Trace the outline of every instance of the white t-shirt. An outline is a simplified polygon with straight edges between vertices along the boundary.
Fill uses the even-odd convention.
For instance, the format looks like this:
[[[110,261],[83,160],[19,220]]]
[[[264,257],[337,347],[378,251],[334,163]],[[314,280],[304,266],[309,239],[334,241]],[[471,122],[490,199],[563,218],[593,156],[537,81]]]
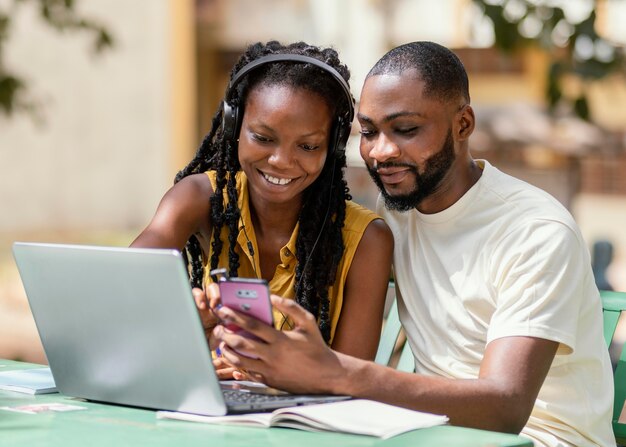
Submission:
[[[379,197],[378,213],[385,218],[394,234],[394,271],[399,297],[399,314],[415,357],[417,373],[459,379],[477,379],[486,346],[490,341],[507,336],[531,336],[560,342],[557,353],[522,434],[532,439],[536,445],[559,446],[615,445],[611,424],[613,401],[612,370],[602,331],[602,309],[598,291],[595,285],[588,250],[570,213],[548,193],[503,173],[485,161],[477,160],[484,172],[478,182],[457,202],[442,212],[426,215],[415,210],[400,212],[387,210]]]

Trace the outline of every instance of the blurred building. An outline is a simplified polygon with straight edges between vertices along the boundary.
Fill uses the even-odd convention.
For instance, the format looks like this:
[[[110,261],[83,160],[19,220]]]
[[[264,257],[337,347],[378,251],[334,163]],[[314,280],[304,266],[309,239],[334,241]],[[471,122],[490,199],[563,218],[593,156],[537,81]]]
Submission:
[[[39,19],[34,5],[20,6],[6,54],[7,63],[26,76],[33,95],[42,102],[43,125],[37,126],[27,115],[1,120],[2,148],[0,207],[14,212],[0,216],[0,232],[82,229],[138,228],[146,223],[176,171],[191,158],[221,99],[233,63],[250,42],[277,39],[283,41],[304,40],[315,44],[335,46],[352,71],[352,89],[357,98],[367,70],[388,48],[412,40],[435,40],[456,50],[470,73],[473,104],[478,112],[479,128],[472,144],[476,155],[490,158],[499,165],[522,170],[570,207],[579,192],[624,195],[626,187],[618,174],[623,164],[626,86],[623,78],[615,78],[595,84],[592,108],[600,127],[572,119],[551,120],[544,112],[545,75],[550,56],[533,49],[506,57],[484,44],[489,43],[474,24],[479,18],[471,0],[447,0],[439,2],[424,0],[262,0],[140,0],[133,2],[114,0],[103,2],[79,2],[80,12],[105,24],[116,39],[115,48],[99,57],[89,53],[84,35],[56,33]],[[354,140],[349,147],[351,164],[361,165]],[[615,20],[605,19],[605,28],[610,29]],[[626,8],[615,8],[626,16]],[[603,15],[613,18],[612,10]]]

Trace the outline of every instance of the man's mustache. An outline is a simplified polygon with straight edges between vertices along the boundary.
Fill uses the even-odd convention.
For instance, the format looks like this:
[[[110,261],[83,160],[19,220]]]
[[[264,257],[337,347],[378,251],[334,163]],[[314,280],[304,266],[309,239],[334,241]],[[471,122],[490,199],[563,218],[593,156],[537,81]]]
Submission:
[[[368,166],[368,169],[372,172],[377,173],[379,169],[384,168],[390,168],[399,167],[408,168],[414,171],[417,171],[417,167],[413,164],[400,162],[388,162],[376,163],[375,160],[373,166]]]

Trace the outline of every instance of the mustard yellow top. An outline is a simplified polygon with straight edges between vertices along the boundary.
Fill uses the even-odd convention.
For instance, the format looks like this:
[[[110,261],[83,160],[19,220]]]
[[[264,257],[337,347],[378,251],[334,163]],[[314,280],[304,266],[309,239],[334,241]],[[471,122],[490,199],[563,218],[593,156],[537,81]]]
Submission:
[[[345,221],[342,231],[344,246],[344,252],[338,266],[334,285],[329,288],[331,333],[330,342],[332,343],[342,307],[345,282],[356,250],[366,228],[371,221],[380,218],[377,214],[351,201],[347,201]],[[235,250],[239,254],[240,262],[238,273],[240,277],[257,277],[260,270],[258,259],[251,256],[246,247],[248,239],[252,243],[255,254],[259,252],[249,207],[249,200],[247,180],[246,174],[240,171],[237,175],[238,206],[240,210],[241,220]],[[270,293],[287,298],[294,298],[296,260],[295,255],[299,222],[294,229],[291,237],[287,244],[281,248],[280,253],[281,262],[277,267],[272,278],[269,282]],[[228,227],[223,227],[221,237],[225,243],[219,258],[219,267],[228,267]],[[285,317],[278,311],[274,309],[274,320],[276,329],[287,329],[291,325],[284,322]],[[207,173],[214,189],[216,188],[216,175],[214,171],[208,171]],[[205,281],[210,283],[209,266],[205,270]],[[206,259],[210,260],[210,252]]]

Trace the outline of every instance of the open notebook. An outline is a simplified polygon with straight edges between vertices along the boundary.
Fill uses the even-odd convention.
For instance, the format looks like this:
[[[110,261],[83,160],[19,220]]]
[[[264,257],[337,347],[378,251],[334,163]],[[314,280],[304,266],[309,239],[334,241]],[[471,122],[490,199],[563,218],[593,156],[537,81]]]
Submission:
[[[252,427],[285,427],[317,432],[329,431],[374,436],[386,439],[413,430],[446,424],[449,420],[446,416],[414,411],[369,400],[356,399],[347,401],[289,408],[284,408],[276,410],[271,413],[256,413],[244,415],[214,417],[162,411],[157,413],[159,419],[173,419],[216,424],[242,425]]]
[[[65,395],[118,404],[209,415],[223,415],[229,412],[266,411],[281,407],[347,399],[347,396],[298,396],[263,388],[230,389],[223,391],[213,368],[210,352],[191,291],[181,254],[174,249],[140,249],[15,242],[12,249],[45,352],[58,390]]]

